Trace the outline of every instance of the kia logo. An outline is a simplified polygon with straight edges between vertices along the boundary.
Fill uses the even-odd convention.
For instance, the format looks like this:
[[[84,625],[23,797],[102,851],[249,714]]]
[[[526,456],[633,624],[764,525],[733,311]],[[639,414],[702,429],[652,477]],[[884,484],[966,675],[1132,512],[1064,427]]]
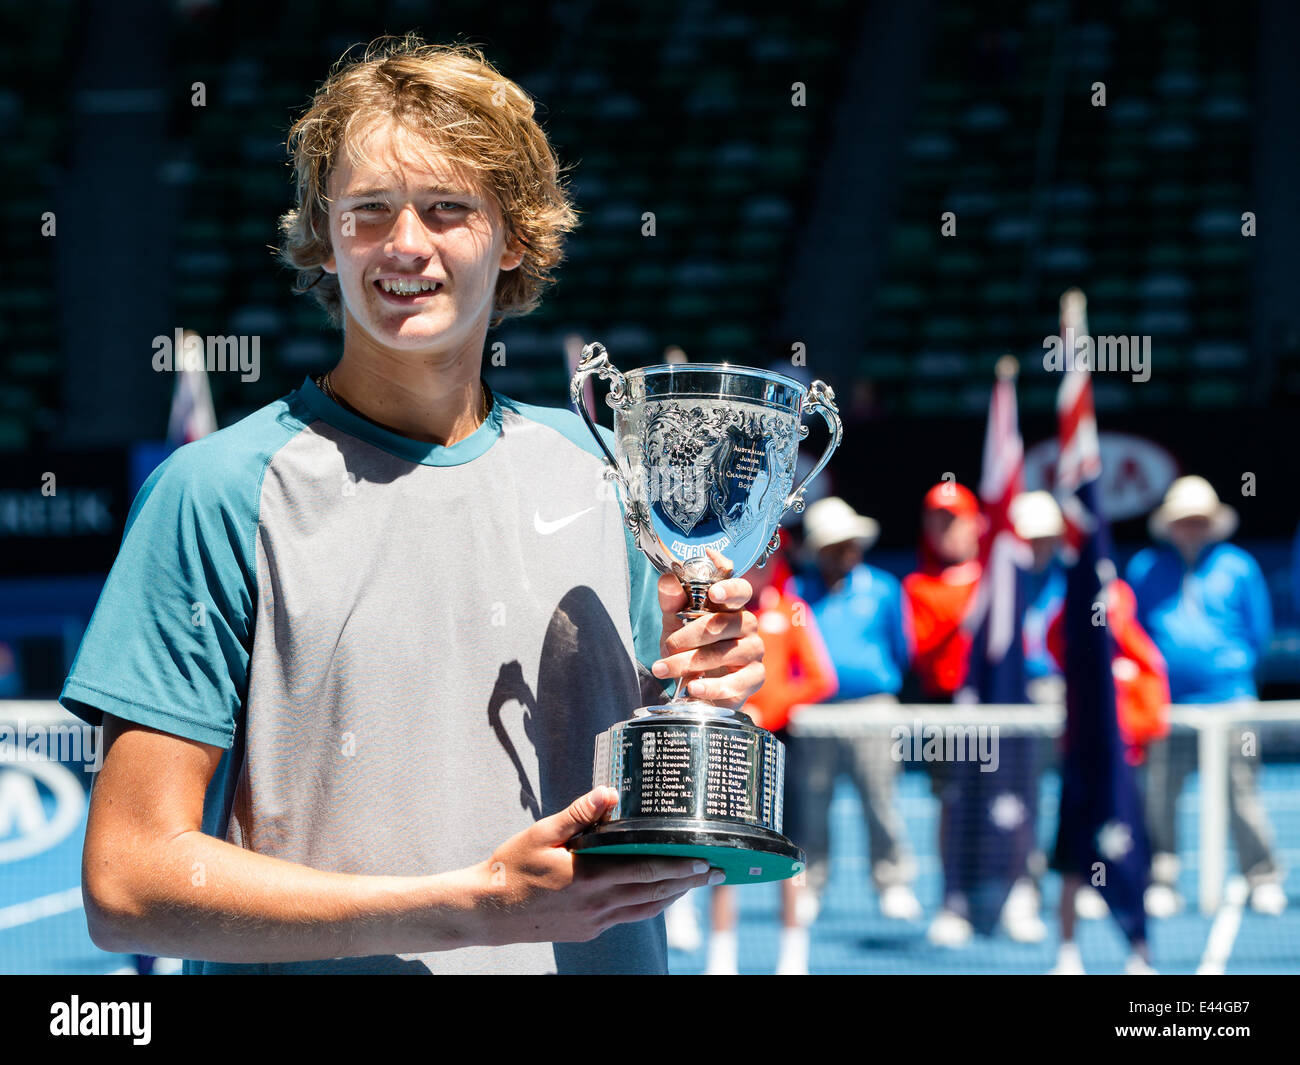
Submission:
[[[1160,504],[1166,490],[1178,474],[1178,464],[1166,449],[1146,438],[1119,432],[1100,432],[1099,437],[1102,472],[1099,484],[1101,506],[1106,519],[1119,521],[1144,515]],[[1050,438],[1031,447],[1025,455],[1025,487],[1027,491],[1042,489],[1051,490],[1054,485],[1058,450],[1058,439]]]

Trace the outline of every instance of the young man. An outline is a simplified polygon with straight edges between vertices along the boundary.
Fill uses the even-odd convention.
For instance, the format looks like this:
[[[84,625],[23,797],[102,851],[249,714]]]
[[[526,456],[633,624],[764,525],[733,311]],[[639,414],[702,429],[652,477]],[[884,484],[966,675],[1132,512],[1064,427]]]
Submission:
[[[717,613],[684,626],[674,616],[686,603],[677,581],[655,575],[630,539],[587,429],[573,412],[528,406],[486,389],[479,370],[488,325],[534,307],[575,218],[529,98],[470,48],[427,46],[409,37],[334,72],[291,132],[299,202],[283,221],[284,253],[344,333],[342,361],[330,372],[227,429],[178,450],[149,478],[132,508],[123,544],[61,697],[68,709],[105,726],[106,757],[92,796],[82,872],[87,917],[94,941],[110,950],[186,957],[186,972],[665,972],[662,909],[688,890],[720,878],[690,859],[575,858],[565,842],[612,811],[617,793],[588,783],[595,734],[665,695],[662,682],[691,673],[690,695],[736,708],[762,684],[761,646],[745,580],[725,580],[713,589]]]

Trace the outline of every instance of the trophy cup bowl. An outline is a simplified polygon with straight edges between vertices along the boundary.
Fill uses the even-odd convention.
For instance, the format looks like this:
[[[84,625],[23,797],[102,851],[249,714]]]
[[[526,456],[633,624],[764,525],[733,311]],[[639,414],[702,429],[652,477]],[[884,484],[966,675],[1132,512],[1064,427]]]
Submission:
[[[607,474],[619,487],[627,523],[637,546],[660,572],[676,576],[687,595],[687,605],[677,616],[686,623],[705,614],[711,584],[765,563],[779,545],[778,522],[788,510],[803,511],[803,491],[827,464],[842,435],[833,391],[819,380],[809,387],[778,373],[727,364],[667,364],[620,372],[611,363],[602,344],[585,346],[571,385],[571,397],[608,461]],[[627,854],[699,857],[726,872],[726,883],[754,883],[789,878],[804,870],[805,854],[783,835],[784,744],[741,712],[686,698],[687,678],[682,677],[670,702],[642,708],[596,737],[593,786],[609,785],[619,792],[619,803],[607,820],[574,837],[569,849],[582,854]],[[830,442],[812,472],[794,489],[798,444],[809,433],[802,416],[818,412],[830,428]],[[583,401],[585,384],[594,375],[611,382],[606,402],[614,411],[614,447],[611,452]]]

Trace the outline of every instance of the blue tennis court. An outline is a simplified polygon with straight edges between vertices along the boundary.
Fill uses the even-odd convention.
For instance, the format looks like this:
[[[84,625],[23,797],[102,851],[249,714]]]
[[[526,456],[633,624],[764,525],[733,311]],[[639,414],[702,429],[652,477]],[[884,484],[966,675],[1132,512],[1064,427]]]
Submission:
[[[924,774],[910,770],[900,778],[899,800],[919,869],[915,890],[927,913],[918,923],[898,922],[880,917],[869,881],[865,832],[856,795],[842,780],[832,807],[832,873],[822,910],[812,930],[810,965],[812,973],[1044,973],[1052,966],[1057,946],[1054,915],[1060,880],[1050,872],[1042,881],[1049,911],[1044,914],[1051,931],[1046,942],[1026,946],[1003,937],[977,938],[959,949],[938,948],[925,941],[926,926],[940,902],[941,878],[935,847],[937,809]],[[80,864],[86,813],[84,790],[77,809],[69,782],[84,783],[84,776],[69,771],[32,785],[20,766],[0,766],[0,855],[0,973],[110,973],[132,967],[131,957],[100,952],[89,939],[79,898]],[[1226,973],[1300,973],[1300,875],[1296,871],[1300,853],[1300,764],[1263,765],[1259,778],[1261,796],[1275,829],[1279,856],[1289,872],[1286,887],[1293,903],[1281,917],[1268,917],[1244,909],[1225,964]],[[1194,973],[1205,951],[1214,919],[1196,912],[1197,778],[1192,775],[1179,803],[1183,867],[1180,889],[1189,903],[1182,914],[1150,924],[1153,962],[1161,973]],[[777,886],[759,885],[739,890],[739,964],[741,973],[771,973],[776,963],[779,930]],[[1089,973],[1120,973],[1126,947],[1114,924],[1104,919],[1079,922],[1077,939]],[[1049,847],[1059,780],[1050,772],[1043,779],[1040,824]],[[672,951],[669,962],[674,973],[700,973],[705,966],[705,948],[689,953]],[[707,919],[707,891],[697,891],[694,899],[703,928]],[[36,808],[22,802],[23,794],[39,796],[41,823]],[[5,859],[46,844],[38,853]]]
[[[962,948],[945,948],[929,945],[924,933],[941,900],[941,872],[936,850],[937,808],[924,773],[912,771],[901,776],[899,793],[902,811],[919,870],[914,890],[926,912],[920,922],[899,922],[880,917],[868,873],[866,834],[857,797],[842,779],[831,810],[832,871],[823,905],[811,932],[810,971],[815,974],[882,973],[1045,974],[1054,963],[1059,942],[1055,916],[1060,890],[1060,878],[1050,872],[1042,879],[1049,936],[1042,944],[1019,944],[1004,936],[977,937]],[[1292,904],[1282,916],[1270,918],[1245,908],[1223,971],[1227,973],[1300,973],[1300,877],[1296,871],[1300,850],[1300,765],[1272,764],[1260,767],[1260,794],[1276,834],[1278,856],[1288,871],[1286,889]],[[1194,974],[1204,954],[1214,919],[1197,913],[1197,778],[1192,774],[1179,802],[1179,831],[1182,865],[1179,887],[1188,905],[1177,916],[1148,922],[1153,962],[1159,973]],[[780,899],[776,885],[759,885],[739,890],[739,969],[742,974],[771,973],[777,965]],[[1127,945],[1112,920],[1079,920],[1075,936],[1089,973],[1121,973]],[[1042,780],[1040,824],[1043,846],[1050,851],[1060,779],[1049,772]],[[705,966],[706,950],[671,952],[670,965],[674,973],[701,973]],[[702,929],[707,929],[707,892],[698,891],[696,905]],[[1229,855],[1229,869],[1235,873],[1235,856]]]

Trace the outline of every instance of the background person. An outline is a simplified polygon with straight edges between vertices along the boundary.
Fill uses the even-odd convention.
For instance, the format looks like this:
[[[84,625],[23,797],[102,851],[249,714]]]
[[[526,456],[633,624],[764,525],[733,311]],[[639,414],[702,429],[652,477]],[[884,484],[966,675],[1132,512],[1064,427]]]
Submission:
[[[1049,492],[1024,493],[1012,504],[1017,533],[1030,544],[1034,557],[1024,631],[1031,698],[1038,703],[1061,704],[1064,699],[1064,623],[1065,577],[1059,551],[1065,529],[1059,506]],[[1130,765],[1142,765],[1149,743],[1168,734],[1168,688],[1166,668],[1157,648],[1135,619],[1136,605],[1132,590],[1118,578],[1108,586],[1106,621],[1116,645],[1112,663],[1120,731]],[[1080,881],[1064,937],[1067,943],[1073,942],[1073,916],[1099,920],[1107,914],[1106,901],[1096,889]],[[1059,967],[1073,969],[1070,949]]]
[[[910,646],[901,587],[893,576],[864,562],[864,554],[880,535],[877,522],[856,512],[842,499],[831,496],[814,503],[805,511],[803,553],[806,563],[796,580],[796,590],[812,607],[839,682],[836,701],[870,699],[896,703],[908,662]],[[850,776],[861,799],[867,828],[872,881],[878,893],[881,914],[892,919],[916,920],[922,911],[910,884],[916,873],[894,797],[900,765],[892,758],[890,734],[880,730],[849,739],[822,737],[801,740],[799,789],[801,793],[799,821],[808,858],[808,888],[819,899],[829,876],[829,809],[836,777],[842,772]]]
[[[982,571],[978,559],[981,519],[978,501],[970,489],[952,480],[933,485],[922,500],[920,566],[903,581],[914,643],[909,702],[950,704],[966,679],[972,636],[962,625]],[[950,866],[953,854],[948,845],[961,830],[960,790],[949,786],[950,776],[942,761],[926,762],[933,794],[940,800],[938,843],[945,876],[943,903],[926,934],[934,945],[953,947],[966,943],[974,933],[964,898],[952,888],[956,878]]]
[[[923,498],[918,569],[904,578],[902,585],[908,608],[913,646],[910,677],[917,689],[908,701],[950,703],[966,678],[972,637],[961,626],[980,576],[979,553],[980,520],[979,502],[969,488],[956,482],[944,481],[933,486]]]
[[[1239,523],[1235,510],[1221,502],[1210,483],[1197,475],[1175,479],[1160,505],[1150,516],[1148,526],[1156,545],[1140,551],[1130,562],[1125,573],[1136,598],[1138,620],[1153,639],[1167,664],[1170,695],[1174,703],[1204,704],[1250,702],[1257,698],[1254,671],[1271,634],[1272,616],[1267,587],[1256,561],[1244,550],[1227,542]],[[1230,823],[1240,867],[1251,889],[1250,904],[1259,912],[1276,915],[1287,907],[1281,872],[1273,852],[1272,831],[1257,792],[1258,751],[1247,752],[1244,730],[1237,728],[1230,743],[1229,796]],[[1192,763],[1191,737],[1175,735],[1151,745],[1145,795],[1146,816],[1152,847],[1152,884],[1147,891],[1147,909],[1154,916],[1166,916],[1182,907],[1176,884],[1179,868],[1176,835],[1176,803]]]
[[[1047,649],[1047,632],[1049,621],[1061,611],[1065,589],[1064,568],[1057,554],[1065,529],[1059,506],[1048,491],[1023,492],[1012,501],[1010,513],[1016,535],[1030,546],[1032,557],[1031,569],[1025,578],[1026,609],[1022,627],[1028,695],[1034,703],[1062,705],[1064,698],[1064,682],[1058,667]],[[1001,915],[1001,924],[1011,939],[1021,942],[1039,942],[1046,938],[1047,928],[1041,917],[1041,890],[1037,880],[1046,866],[1046,857],[1037,843],[1039,785],[1041,774],[1037,757],[1027,764],[1026,799],[1030,843],[1022,872],[1010,891]]]

